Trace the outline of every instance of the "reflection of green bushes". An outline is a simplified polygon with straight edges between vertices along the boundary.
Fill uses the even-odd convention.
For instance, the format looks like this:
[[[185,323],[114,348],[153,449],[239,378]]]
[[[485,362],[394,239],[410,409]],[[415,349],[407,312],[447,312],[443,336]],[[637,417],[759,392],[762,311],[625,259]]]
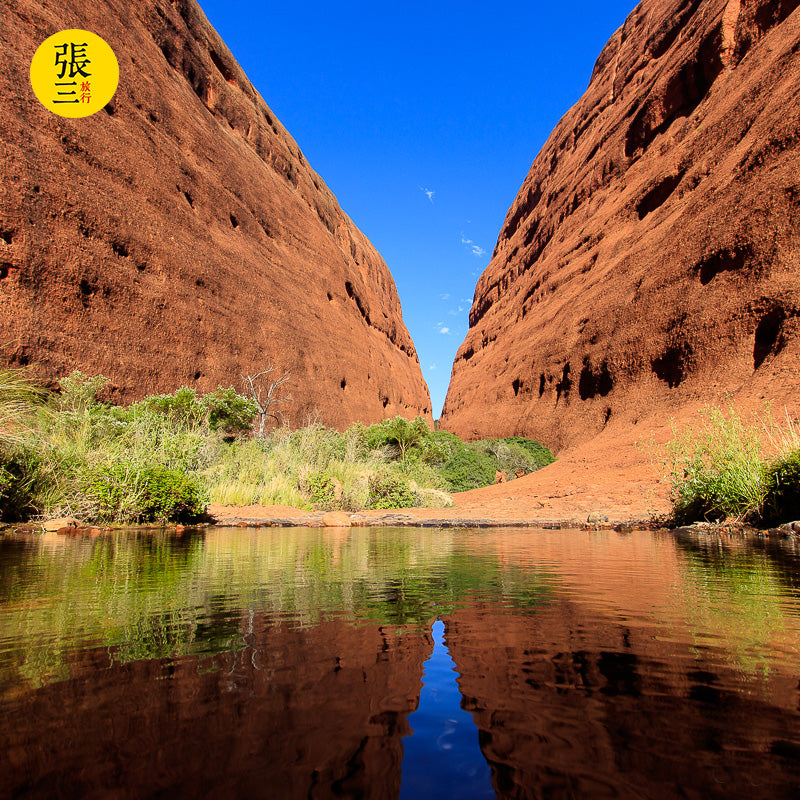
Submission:
[[[793,637],[792,629],[784,626],[787,615],[786,596],[796,591],[794,570],[781,566],[780,558],[751,546],[735,550],[721,544],[720,539],[704,534],[681,533],[675,539],[684,557],[681,561],[682,570],[698,594],[687,593],[684,619],[698,636],[713,630],[715,637],[724,637],[733,661],[746,672],[769,672],[769,661],[765,654],[772,650],[781,636]]]
[[[244,647],[251,611],[263,616],[267,624],[289,620],[306,625],[314,624],[330,615],[389,624],[426,625],[479,593],[531,610],[550,601],[556,579],[534,568],[502,564],[494,553],[462,551],[462,538],[452,532],[397,529],[353,529],[345,542],[314,529],[274,530],[269,536],[250,531],[189,533],[177,539],[162,532],[122,532],[95,539],[60,539],[54,547],[44,539],[30,539],[25,549],[8,539],[0,541],[5,571],[0,576],[0,598],[8,630],[19,631],[12,647],[0,654],[0,682],[22,678],[33,685],[68,677],[67,656],[81,641],[108,648],[110,657],[117,662],[182,655],[205,655]]]

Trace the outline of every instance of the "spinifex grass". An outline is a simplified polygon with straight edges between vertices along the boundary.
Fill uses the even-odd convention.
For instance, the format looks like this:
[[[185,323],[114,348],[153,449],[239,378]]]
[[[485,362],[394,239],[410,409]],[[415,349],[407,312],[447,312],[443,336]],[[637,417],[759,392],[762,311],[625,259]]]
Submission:
[[[705,420],[698,425],[676,433],[668,448],[668,464],[670,472],[674,521],[678,524],[699,520],[719,520],[730,518],[758,523],[791,515],[780,495],[791,495],[793,482],[797,479],[791,465],[800,459],[800,443],[796,425],[787,413],[785,423],[776,423],[768,410],[746,422],[732,407],[725,411],[714,407],[705,414]]]
[[[35,411],[43,402],[45,393],[34,385],[21,370],[0,369],[0,446],[6,449],[22,445],[27,435],[31,433]]]

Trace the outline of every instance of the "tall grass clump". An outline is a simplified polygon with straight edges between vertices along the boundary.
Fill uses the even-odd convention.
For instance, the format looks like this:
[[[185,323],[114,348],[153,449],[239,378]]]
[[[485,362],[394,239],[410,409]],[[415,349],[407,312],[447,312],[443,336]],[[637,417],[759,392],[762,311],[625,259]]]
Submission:
[[[771,424],[768,428],[768,437],[772,450],[778,454],[766,466],[768,490],[762,508],[761,517],[764,524],[778,524],[783,522],[800,520],[800,427],[786,412],[784,422],[780,425]]]
[[[746,421],[732,408],[725,410],[714,408],[706,412],[704,420],[697,426],[675,433],[668,447],[668,462],[674,523],[681,524],[702,520],[720,520],[729,518],[761,524],[788,520],[793,514],[800,515],[800,441],[795,423],[787,415],[784,423],[775,422],[769,410]]]
[[[34,435],[42,416],[46,394],[32,382],[22,370],[2,369],[0,373],[0,519],[22,517],[34,510],[36,492],[41,482],[40,475],[41,463],[34,444]]]
[[[98,397],[107,382],[102,376],[88,376],[76,371],[59,381],[61,391],[48,396],[31,390],[22,406],[15,407],[14,439],[4,436],[0,448],[0,513],[5,518],[23,518],[29,516],[75,516],[87,521],[122,523],[197,519],[203,515],[208,503],[207,490],[198,472],[218,457],[230,428],[241,428],[243,399],[223,389],[199,399],[193,390],[178,390],[172,404],[166,403],[161,395],[124,408],[99,402]]]

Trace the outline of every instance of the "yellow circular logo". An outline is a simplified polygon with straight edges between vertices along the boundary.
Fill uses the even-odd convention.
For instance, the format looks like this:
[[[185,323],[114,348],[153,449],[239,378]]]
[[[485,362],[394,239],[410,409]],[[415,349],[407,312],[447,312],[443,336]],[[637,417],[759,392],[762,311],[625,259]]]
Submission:
[[[30,78],[34,92],[41,103],[50,111],[64,117],[77,118],[90,116],[105,106],[113,96],[119,83],[119,66],[113,50],[100,36],[88,31],[74,29],[62,31],[51,36],[40,45],[31,61]]]

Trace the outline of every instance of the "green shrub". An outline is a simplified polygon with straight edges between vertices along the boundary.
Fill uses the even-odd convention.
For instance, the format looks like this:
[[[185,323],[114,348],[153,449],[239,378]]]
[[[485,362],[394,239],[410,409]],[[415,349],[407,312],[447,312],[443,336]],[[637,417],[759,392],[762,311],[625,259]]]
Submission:
[[[389,509],[410,507],[414,505],[414,495],[407,481],[398,476],[385,473],[378,473],[371,476],[369,480],[369,508],[376,509]]]
[[[75,369],[69,376],[59,378],[60,393],[57,397],[56,405],[60,411],[84,416],[97,400],[97,396],[108,383],[108,379],[101,375],[89,376]]]
[[[198,479],[182,472],[159,465],[153,465],[143,470],[144,495],[143,500],[143,518],[158,521],[193,521],[203,516],[208,504],[207,494]]]
[[[215,391],[203,396],[200,401],[206,411],[209,428],[213,431],[223,430],[230,434],[245,433],[250,430],[257,413],[257,407],[253,400],[239,394],[231,387],[225,388],[219,387]]]
[[[304,481],[305,489],[309,495],[310,502],[314,505],[324,508],[326,510],[332,510],[341,506],[341,497],[336,498],[336,485],[333,479],[326,472],[317,472],[312,474]]]
[[[454,434],[443,431],[436,431],[428,434],[419,444],[420,459],[427,464],[440,466],[447,462],[455,452],[463,450],[465,446],[463,441]]]
[[[199,480],[180,471],[156,464],[140,467],[130,464],[114,464],[94,470],[88,477],[84,491],[87,498],[94,506],[96,519],[108,522],[144,522],[193,521],[203,516],[208,504],[208,498]]]
[[[379,450],[389,444],[389,435],[388,426],[391,420],[385,420],[371,425],[364,429],[362,434],[365,448],[368,452]]]
[[[225,389],[221,387],[211,393],[198,397],[196,390],[192,388],[182,387],[172,394],[164,394],[149,397],[135,405],[141,408],[157,411],[185,426],[194,427],[205,423],[211,431],[223,430],[231,434],[242,433],[250,430],[258,409],[253,401],[239,394],[231,387]]]
[[[766,470],[767,493],[763,503],[762,521],[767,524],[779,524],[786,522],[800,520],[800,448],[779,459],[768,466]]]
[[[493,484],[495,479],[495,461],[491,455],[472,449],[465,448],[454,452],[442,468],[442,474],[450,490],[456,492],[460,492]]]
[[[525,437],[513,436],[499,440],[508,446],[514,460],[514,469],[525,469],[529,471],[535,471],[553,463],[555,459],[551,451],[539,442]]]
[[[423,417],[418,417],[412,421],[398,416],[388,422],[385,429],[387,443],[397,446],[401,461],[405,461],[407,454],[411,449],[419,446],[421,442],[429,433],[429,429]]]
[[[0,448],[0,519],[17,521],[27,519],[40,513],[48,504],[49,499],[59,493],[58,483],[61,478],[61,464],[52,462],[45,451],[37,447],[34,439],[21,447],[12,450]]]
[[[199,425],[206,415],[206,410],[200,402],[195,389],[186,387],[182,387],[171,394],[163,394],[148,397],[136,405],[147,410],[157,411],[175,421],[187,426]]]
[[[35,495],[36,471],[31,462],[31,458],[20,451],[12,453],[0,451],[0,520],[12,520],[23,519],[36,510]]]
[[[795,483],[794,461],[777,442],[781,433],[767,414],[747,425],[732,408],[726,413],[719,409],[710,409],[704,423],[675,435],[668,447],[668,462],[672,487],[673,520],[678,525],[700,520],[719,520],[730,517],[757,523],[781,514],[784,504],[791,507]],[[764,440],[772,440],[779,454],[770,467],[764,455]],[[791,425],[787,441],[794,441]]]

